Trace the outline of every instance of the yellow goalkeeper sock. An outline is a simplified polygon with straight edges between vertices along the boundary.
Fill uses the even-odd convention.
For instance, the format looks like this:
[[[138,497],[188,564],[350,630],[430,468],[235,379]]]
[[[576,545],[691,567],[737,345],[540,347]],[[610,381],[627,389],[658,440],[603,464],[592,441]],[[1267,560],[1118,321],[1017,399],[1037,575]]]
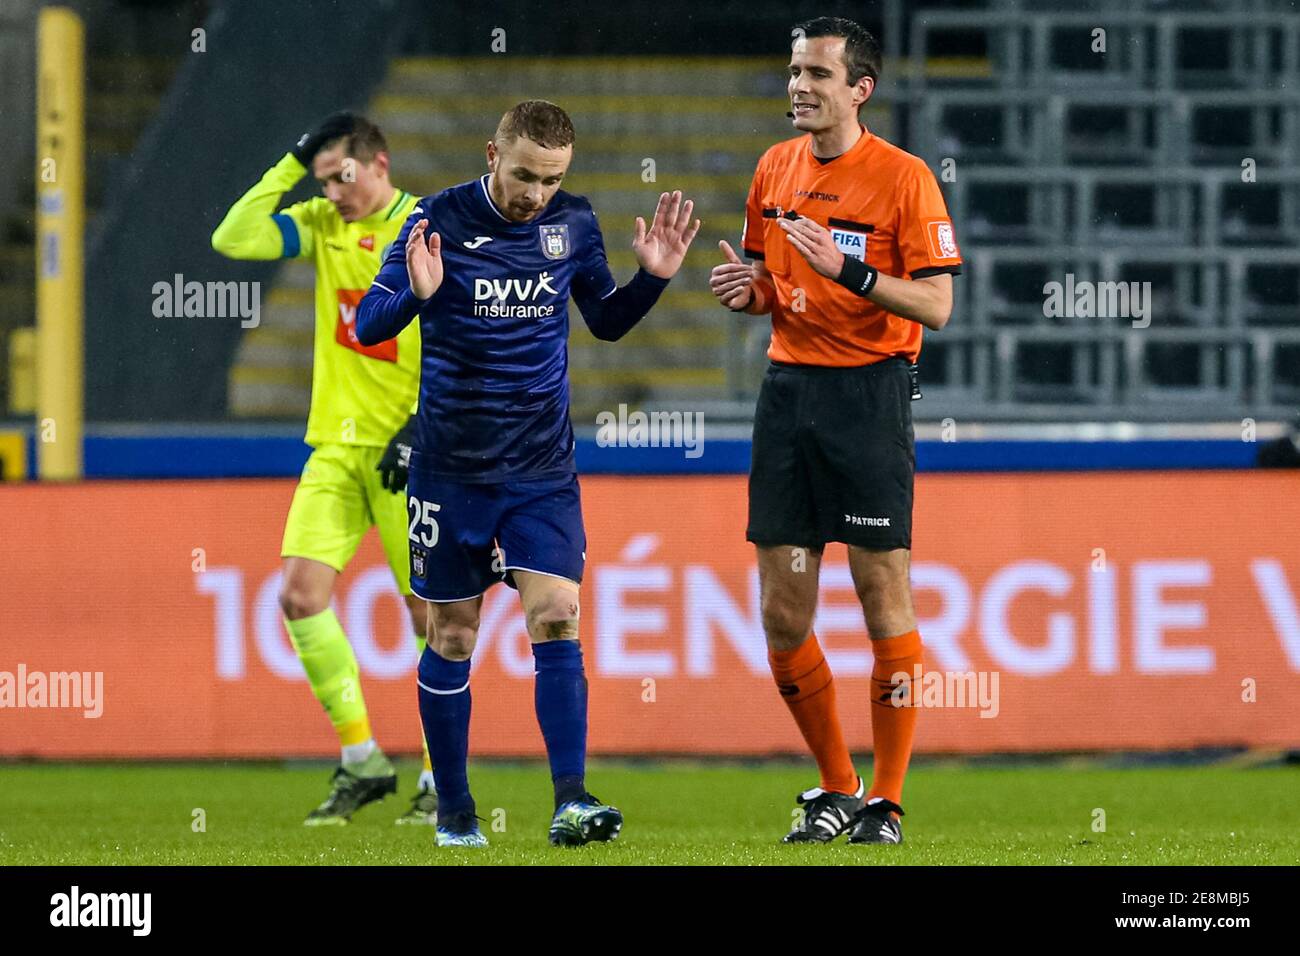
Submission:
[[[303,664],[313,692],[326,711],[343,747],[351,747],[371,741],[372,733],[359,679],[359,668],[353,651],[333,610],[329,608],[317,614],[297,620],[284,620],[294,648]]]

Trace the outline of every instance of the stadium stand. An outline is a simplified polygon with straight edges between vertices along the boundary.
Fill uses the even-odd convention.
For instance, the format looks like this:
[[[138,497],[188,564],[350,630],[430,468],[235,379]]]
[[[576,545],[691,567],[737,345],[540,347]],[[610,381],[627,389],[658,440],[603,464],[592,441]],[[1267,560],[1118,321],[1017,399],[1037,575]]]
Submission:
[[[189,21],[143,9],[109,9],[97,4],[83,4],[79,12],[87,19],[86,170],[87,234],[93,230],[110,188],[123,176],[139,137],[158,112],[164,94],[174,78],[189,40]],[[0,287],[0,397],[0,413],[29,411],[29,388],[10,389],[11,349],[23,349],[23,365],[32,351],[29,335],[35,320],[35,241],[31,211],[35,202],[30,118],[23,115],[25,121],[4,127],[16,137],[0,164]],[[3,77],[0,112],[30,115],[35,65],[30,18],[39,4],[34,0],[12,0],[0,8],[0,73]],[[201,14],[205,4],[193,4],[195,14]]]
[[[1285,0],[1101,3],[1087,14],[1060,0],[989,0],[948,4],[885,1],[867,23],[881,31],[887,53],[883,79],[864,116],[870,127],[925,158],[942,180],[967,262],[949,327],[926,338],[917,419],[935,421],[954,413],[986,421],[1106,421],[1289,420],[1300,401],[1300,18]],[[528,31],[516,25],[509,57],[486,55],[466,26],[411,32],[367,108],[391,136],[396,182],[415,191],[434,191],[480,172],[483,145],[499,113],[524,95],[552,98],[570,108],[580,132],[570,188],[592,197],[617,275],[631,274],[631,223],[661,189],[681,186],[695,197],[705,226],[683,272],[650,318],[617,348],[595,342],[575,320],[571,358],[577,420],[618,403],[692,406],[719,422],[747,422],[765,359],[766,323],[721,316],[705,286],[719,238],[735,239],[752,167],[763,148],[788,135],[779,43],[765,56],[705,55],[711,48],[754,50],[789,26],[783,5],[727,0],[697,11],[693,36],[673,38],[685,52],[668,56],[662,25],[648,24],[644,35],[610,31],[608,10],[556,57],[529,47]],[[102,198],[119,190],[147,123],[163,122],[159,101],[177,88],[177,53],[208,8],[203,2],[122,5],[84,0],[90,28],[87,191],[93,218]],[[164,394],[147,397],[166,419],[300,420],[308,404],[311,354],[310,267],[288,262],[277,271],[260,326],[244,331],[232,362],[222,352],[185,373],[220,378],[194,390],[212,399],[167,409]],[[18,149],[0,165],[0,332],[0,382],[8,413],[22,415],[8,382],[9,356],[33,315],[29,127],[18,123]],[[1046,315],[1044,285],[1068,279],[1097,283],[1150,283],[1150,325],[1134,328],[1131,319]],[[31,94],[27,28],[35,0],[13,0],[0,17],[7,109]],[[90,406],[129,421],[138,410],[121,399],[94,401],[109,385],[90,376]],[[92,371],[135,360],[115,353],[92,362]],[[743,8],[747,16],[729,38],[717,34]],[[134,348],[91,333],[92,347]],[[531,23],[521,6],[510,23]],[[245,183],[222,183],[223,196]]]
[[[926,158],[943,180],[968,263],[950,328],[928,338],[922,361],[928,396],[917,417],[961,412],[988,420],[1284,418],[1300,399],[1300,176],[1295,173],[1300,131],[1300,21],[1281,4],[1253,3],[1250,18],[1223,9],[1176,13],[1157,3],[1087,14],[1062,12],[1062,4],[1000,4],[978,11],[909,8],[908,58],[887,62],[882,84],[863,116],[870,127]],[[694,195],[706,224],[684,272],[649,321],[614,350],[595,342],[575,323],[571,352],[577,418],[613,402],[704,402],[715,419],[743,420],[749,415],[767,337],[763,323],[725,322],[703,290],[718,238],[734,238],[753,162],[765,146],[789,134],[778,108],[785,81],[771,58],[514,58],[508,71],[495,59],[399,59],[370,109],[392,139],[398,179],[427,192],[477,174],[492,119],[520,95],[550,97],[571,109],[580,134],[570,187],[590,196],[603,221],[612,264],[623,275],[635,266],[624,239],[656,190],[680,185]],[[249,333],[231,375],[232,408],[238,415],[283,416],[303,413],[309,388],[310,276],[306,266],[289,265],[272,295],[266,326]],[[1044,313],[1045,283],[1150,283],[1150,327],[1136,328],[1124,317],[1049,317]],[[1097,25],[1105,24],[1105,53],[1093,52]],[[655,163],[655,180],[643,181],[642,163]]]
[[[612,393],[629,402],[727,399],[739,391],[730,362],[751,330],[723,320],[706,285],[720,239],[736,240],[738,217],[757,156],[787,132],[781,105],[784,83],[773,62],[754,59],[680,58],[622,58],[610,61],[581,57],[564,59],[515,58],[504,71],[499,59],[398,59],[369,111],[391,141],[395,183],[425,194],[479,175],[484,171],[484,148],[501,114],[522,97],[546,98],[562,104],[571,113],[578,133],[574,162],[566,187],[589,197],[600,217],[613,270],[625,280],[636,268],[630,245],[636,215],[648,216],[661,189],[682,188],[695,199],[704,225],[684,269],[650,317],[614,349],[594,340],[574,313],[571,356],[576,418],[608,405]],[[306,413],[310,380],[312,270],[307,263],[289,263],[269,299],[264,327],[248,333],[231,376],[232,409],[238,414],[281,416]],[[872,124],[889,127],[890,113],[879,103],[872,108]],[[728,97],[726,111],[718,111],[719,96]]]
[[[1104,12],[1068,13],[1060,5],[1030,4],[1016,10],[930,11],[913,18],[909,50],[915,64],[958,38],[987,52],[993,65],[989,77],[951,82],[919,71],[907,97],[911,147],[939,169],[949,160],[948,197],[969,264],[950,329],[927,339],[924,374],[938,385],[926,393],[983,419],[1160,419],[1283,417],[1300,401],[1300,249],[1300,180],[1294,173],[1300,145],[1300,21],[1288,4],[1260,2],[1185,13],[1152,2]],[[1043,310],[1045,284],[1071,275],[1083,282],[1151,282],[1150,326],[1137,328],[1120,317],[1048,317]],[[1102,27],[1105,53],[1092,52]]]

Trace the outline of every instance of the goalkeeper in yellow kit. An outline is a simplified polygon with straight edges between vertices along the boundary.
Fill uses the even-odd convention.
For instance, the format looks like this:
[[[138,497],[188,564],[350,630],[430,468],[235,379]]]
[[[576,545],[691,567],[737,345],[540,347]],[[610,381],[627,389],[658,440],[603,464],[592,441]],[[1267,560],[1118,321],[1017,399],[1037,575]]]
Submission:
[[[313,383],[306,442],[315,448],[304,468],[287,517],[282,548],[282,584],[279,598],[289,636],[314,691],[338,734],[343,755],[328,797],[304,821],[310,826],[346,824],[357,809],[396,791],[396,770],[372,737],[354,652],[329,602],[335,581],[355,553],[365,532],[374,524],[410,615],[420,651],[426,637],[427,607],[410,589],[405,486],[412,431],[411,421],[419,386],[421,344],[416,323],[395,338],[370,347],[359,344],[354,333],[356,307],[418,199],[390,183],[387,144],[377,126],[352,113],[337,113],[307,135],[232,206],[211,238],[215,250],[234,259],[310,258],[316,267]],[[424,768],[412,806],[397,822],[435,823],[436,800],[427,749]],[[324,195],[277,210],[282,197],[309,171],[320,184]]]

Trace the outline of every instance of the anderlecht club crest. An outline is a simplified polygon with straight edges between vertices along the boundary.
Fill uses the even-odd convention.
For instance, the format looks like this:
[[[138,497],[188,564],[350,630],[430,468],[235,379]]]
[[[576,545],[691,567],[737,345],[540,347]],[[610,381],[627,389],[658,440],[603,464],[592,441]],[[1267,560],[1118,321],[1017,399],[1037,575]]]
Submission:
[[[547,259],[560,260],[567,258],[570,252],[569,232],[567,223],[557,225],[543,225],[538,227],[542,250]]]

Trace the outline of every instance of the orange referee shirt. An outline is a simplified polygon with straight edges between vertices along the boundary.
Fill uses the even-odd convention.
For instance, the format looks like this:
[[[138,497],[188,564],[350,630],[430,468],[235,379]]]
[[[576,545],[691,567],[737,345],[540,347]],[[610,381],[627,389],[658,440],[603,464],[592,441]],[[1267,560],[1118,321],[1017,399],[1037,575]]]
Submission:
[[[769,358],[782,362],[820,366],[863,366],[900,354],[915,363],[921,349],[922,325],[897,316],[815,272],[786,238],[777,219],[796,213],[829,229],[842,253],[863,260],[886,275],[916,279],[941,273],[959,274],[962,261],[946,206],[933,174],[921,159],[863,129],[862,135],[849,151],[824,164],[812,155],[810,134],[773,145],[760,159],[750,189],[741,244],[747,257],[764,260],[776,287]]]

